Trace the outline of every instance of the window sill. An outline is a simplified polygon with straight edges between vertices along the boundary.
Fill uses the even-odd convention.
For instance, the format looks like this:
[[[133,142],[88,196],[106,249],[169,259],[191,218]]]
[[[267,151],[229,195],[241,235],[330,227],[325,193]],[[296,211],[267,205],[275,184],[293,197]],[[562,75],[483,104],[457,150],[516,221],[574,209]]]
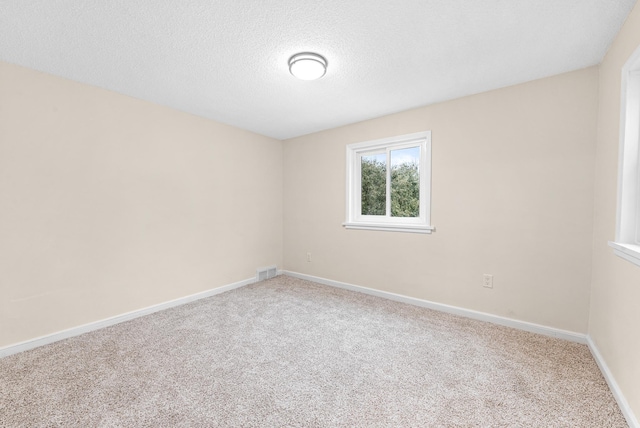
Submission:
[[[627,244],[609,241],[609,246],[613,248],[615,254],[620,257],[640,267],[640,245]]]
[[[390,224],[368,223],[360,223],[346,222],[342,225],[347,229],[373,230],[399,232],[412,233],[429,234],[435,231],[435,227],[431,226],[417,225],[404,225]]]

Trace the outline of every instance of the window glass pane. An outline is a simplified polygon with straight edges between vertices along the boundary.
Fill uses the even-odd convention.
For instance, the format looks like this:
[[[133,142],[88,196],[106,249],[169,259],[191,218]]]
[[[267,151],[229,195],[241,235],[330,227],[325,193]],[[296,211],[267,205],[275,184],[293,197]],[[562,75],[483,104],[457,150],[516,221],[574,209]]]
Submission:
[[[384,216],[386,212],[386,153],[362,155],[361,160],[361,215],[380,215]]]
[[[419,182],[419,170],[420,146],[390,151],[391,175],[391,217],[419,217]]]

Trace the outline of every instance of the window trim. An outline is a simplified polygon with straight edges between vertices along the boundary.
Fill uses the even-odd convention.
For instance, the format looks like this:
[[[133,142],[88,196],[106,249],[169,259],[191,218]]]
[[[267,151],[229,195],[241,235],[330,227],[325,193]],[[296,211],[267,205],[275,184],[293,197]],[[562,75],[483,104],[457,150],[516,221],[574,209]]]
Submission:
[[[621,79],[621,95],[618,178],[617,208],[615,242],[608,242],[616,255],[640,267],[640,46],[638,46],[623,67]]]
[[[430,233],[436,229],[430,225],[431,186],[431,131],[420,132],[376,140],[350,144],[346,148],[346,220],[343,224],[344,228],[351,229],[390,231],[414,233]],[[361,174],[361,156],[377,151],[384,151],[388,153],[392,150],[420,146],[419,176],[420,180],[420,206],[419,217],[409,217],[371,216],[361,215],[361,200],[360,196]],[[390,201],[390,183],[387,181],[387,193]]]

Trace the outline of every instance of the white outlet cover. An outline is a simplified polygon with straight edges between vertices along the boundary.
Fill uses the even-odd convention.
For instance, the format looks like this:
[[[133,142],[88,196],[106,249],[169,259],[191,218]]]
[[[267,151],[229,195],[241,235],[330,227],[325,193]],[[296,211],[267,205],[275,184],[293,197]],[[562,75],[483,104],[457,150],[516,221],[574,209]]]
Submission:
[[[493,275],[488,274],[484,274],[483,279],[483,286],[487,288],[493,288]]]

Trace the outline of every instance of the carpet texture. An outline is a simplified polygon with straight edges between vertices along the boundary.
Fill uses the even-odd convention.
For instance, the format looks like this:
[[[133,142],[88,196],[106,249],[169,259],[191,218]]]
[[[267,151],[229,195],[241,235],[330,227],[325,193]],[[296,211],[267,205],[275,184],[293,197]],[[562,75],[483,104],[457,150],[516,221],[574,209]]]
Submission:
[[[12,356],[0,359],[0,427],[468,427],[626,427],[625,420],[586,346],[283,276]]]

